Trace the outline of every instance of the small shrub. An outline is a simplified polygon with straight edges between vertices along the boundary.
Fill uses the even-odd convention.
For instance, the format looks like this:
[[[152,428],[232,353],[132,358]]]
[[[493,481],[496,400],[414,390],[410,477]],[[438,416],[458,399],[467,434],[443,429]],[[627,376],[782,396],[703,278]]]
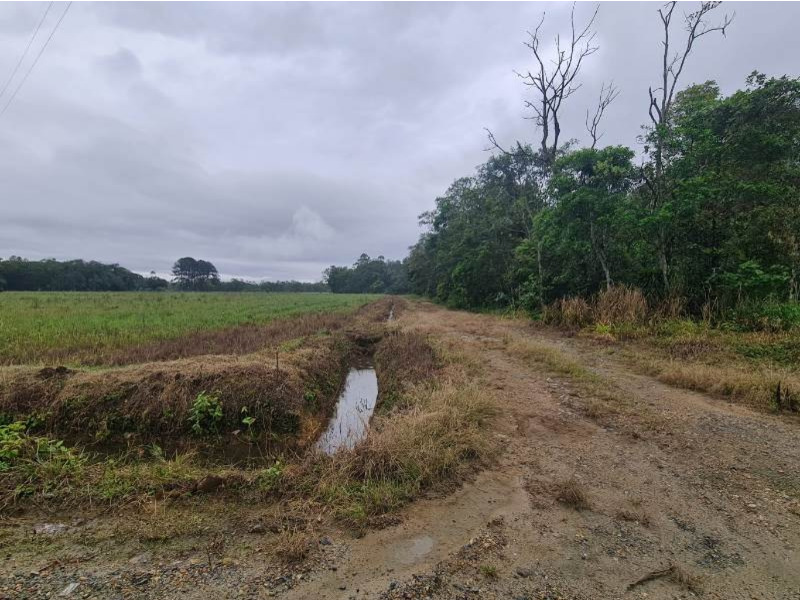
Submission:
[[[597,323],[594,329],[594,333],[601,336],[608,336],[612,335],[612,329],[610,325],[603,323]]]
[[[210,433],[217,432],[223,417],[222,405],[217,394],[209,394],[202,390],[196,397],[189,412],[189,418],[192,432],[199,436],[206,435]]]
[[[25,462],[34,462],[41,464],[51,461],[60,462],[73,462],[76,458],[71,449],[67,448],[62,441],[28,434],[26,424],[22,422],[15,422],[7,425],[0,426],[0,472],[8,470]]]
[[[11,499],[43,493],[53,497],[60,496],[64,489],[69,489],[71,481],[80,477],[86,462],[85,456],[64,445],[63,441],[50,439],[46,437],[30,435],[24,422],[14,422],[0,427],[0,483],[0,498]]]

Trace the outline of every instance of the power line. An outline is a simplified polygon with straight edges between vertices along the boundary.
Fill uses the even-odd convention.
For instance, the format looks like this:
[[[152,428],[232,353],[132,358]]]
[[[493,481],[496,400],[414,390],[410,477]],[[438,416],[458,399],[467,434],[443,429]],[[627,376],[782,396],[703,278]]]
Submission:
[[[22,79],[7,102],[0,111],[0,118],[4,114],[17,95],[41,57],[67,13],[72,4],[72,1],[70,1],[59,19],[34,60],[30,66]]]
[[[12,72],[10,76],[0,91],[0,98],[2,98],[11,82],[18,71],[29,51],[34,40],[46,18],[54,2],[52,0],[47,6],[32,35],[29,41]]]

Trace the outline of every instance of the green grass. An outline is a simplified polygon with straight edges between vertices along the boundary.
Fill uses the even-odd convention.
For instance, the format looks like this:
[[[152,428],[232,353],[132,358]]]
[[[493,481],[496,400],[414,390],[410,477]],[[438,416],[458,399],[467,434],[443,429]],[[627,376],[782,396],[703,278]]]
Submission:
[[[253,292],[229,293],[39,292],[0,292],[0,364],[18,364],[41,363],[46,356],[55,353],[65,355],[123,348],[157,340],[170,339],[201,330],[214,330],[244,324],[258,324],[305,313],[345,311],[353,310],[379,297],[375,295],[316,293],[269,293]]]

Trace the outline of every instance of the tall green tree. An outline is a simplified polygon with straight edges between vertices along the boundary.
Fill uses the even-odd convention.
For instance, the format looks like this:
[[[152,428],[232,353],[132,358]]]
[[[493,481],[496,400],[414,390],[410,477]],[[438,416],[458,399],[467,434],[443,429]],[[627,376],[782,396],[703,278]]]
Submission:
[[[211,262],[203,260],[198,260],[192,257],[182,257],[175,262],[172,269],[173,278],[173,282],[179,289],[195,291],[213,289],[219,284],[219,274],[216,268]]]

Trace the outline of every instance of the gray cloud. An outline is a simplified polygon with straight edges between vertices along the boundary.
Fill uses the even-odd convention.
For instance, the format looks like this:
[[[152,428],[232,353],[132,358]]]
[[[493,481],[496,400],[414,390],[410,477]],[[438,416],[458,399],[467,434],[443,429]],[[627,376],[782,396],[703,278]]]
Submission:
[[[566,27],[570,5],[562,3],[286,3],[75,3],[28,82],[0,122],[0,255],[83,257],[118,262],[137,270],[166,272],[176,257],[189,254],[211,260],[228,276],[317,279],[325,265],[349,263],[362,252],[400,258],[419,233],[415,219],[454,178],[467,174],[486,158],[483,126],[489,127],[505,142],[536,139],[530,121],[523,120],[524,89],[512,71],[531,65],[523,40],[545,9],[548,32]],[[587,62],[582,88],[573,98],[566,114],[566,137],[582,138],[583,114],[604,81],[615,80],[623,93],[607,114],[605,143],[635,144],[646,115],[646,91],[659,65],[659,24],[653,3],[603,3],[597,25],[601,50]],[[684,84],[715,78],[727,92],[740,87],[749,71],[797,75],[796,58],[800,44],[792,29],[800,19],[799,4],[762,2],[725,5],[738,16],[727,37],[704,38],[687,70]],[[0,80],[9,74],[44,8],[40,3],[0,4]],[[65,5],[56,3],[42,31],[49,31]],[[578,16],[585,19],[594,5],[578,4]]]

